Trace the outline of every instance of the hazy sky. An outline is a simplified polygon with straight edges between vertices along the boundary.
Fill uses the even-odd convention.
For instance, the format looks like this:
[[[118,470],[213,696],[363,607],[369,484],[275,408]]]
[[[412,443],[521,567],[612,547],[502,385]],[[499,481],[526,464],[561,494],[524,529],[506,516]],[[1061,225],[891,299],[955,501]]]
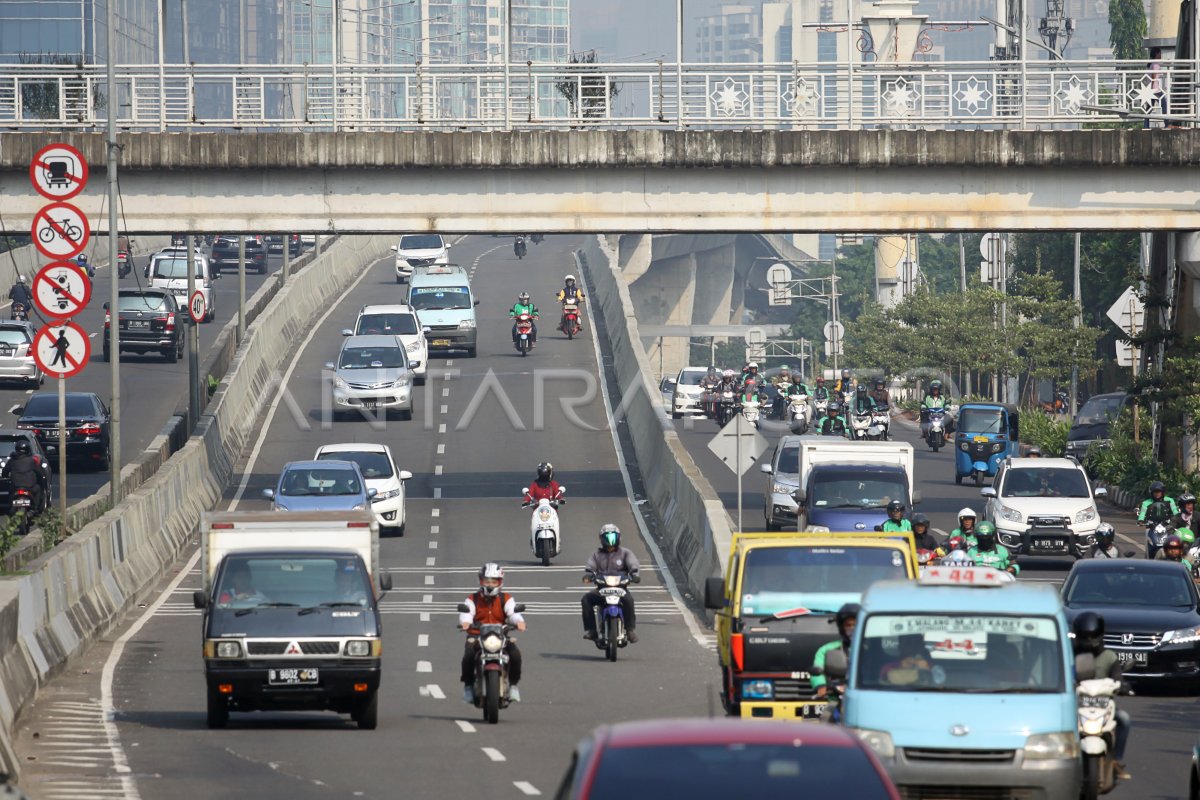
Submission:
[[[675,58],[677,0],[573,0],[571,41],[573,51],[596,49],[604,61],[651,61],[660,55],[671,61]],[[694,20],[698,17],[708,15],[721,5],[720,0],[684,0],[684,57],[693,54],[695,34]]]

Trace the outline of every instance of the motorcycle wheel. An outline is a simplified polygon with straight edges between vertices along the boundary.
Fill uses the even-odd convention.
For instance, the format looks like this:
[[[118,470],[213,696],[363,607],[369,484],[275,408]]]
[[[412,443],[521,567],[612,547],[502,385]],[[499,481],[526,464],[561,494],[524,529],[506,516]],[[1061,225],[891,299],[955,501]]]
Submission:
[[[575,335],[575,331],[573,326],[567,327],[566,334],[568,339],[573,340]]]
[[[485,721],[489,724],[497,724],[499,714],[499,673],[495,670],[486,672],[484,683],[485,696],[483,705]]]
[[[980,472],[975,472],[975,483],[976,487],[982,487],[984,480],[984,475]]]
[[[618,641],[620,630],[620,620],[616,617],[609,617],[606,622],[606,656],[609,661],[613,662],[617,661]]]
[[[1100,757],[1096,756],[1089,756],[1084,759],[1083,768],[1083,779],[1081,789],[1081,796],[1082,800],[1096,800],[1099,795],[1099,787]]]
[[[551,550],[550,540],[543,540],[541,543],[541,564],[544,566],[550,566]]]

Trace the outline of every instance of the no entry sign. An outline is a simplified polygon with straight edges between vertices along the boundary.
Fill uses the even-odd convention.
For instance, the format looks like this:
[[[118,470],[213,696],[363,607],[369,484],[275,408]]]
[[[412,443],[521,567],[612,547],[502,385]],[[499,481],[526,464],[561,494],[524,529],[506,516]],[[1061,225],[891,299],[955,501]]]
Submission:
[[[86,217],[78,208],[71,204],[63,202],[55,202],[47,205],[38,211],[34,218],[31,233],[33,241],[39,252],[51,259],[70,259],[83,251],[90,236],[90,226]]]
[[[69,322],[58,322],[42,327],[34,339],[34,358],[39,368],[48,376],[59,378],[66,378],[74,376],[82,370],[90,358],[90,341],[85,331],[76,324]]]
[[[35,155],[30,164],[30,180],[36,191],[48,200],[65,200],[73,197],[82,191],[88,180],[89,168],[80,151],[70,145],[55,143],[42,148]]]
[[[71,262],[57,261],[43,267],[36,275],[33,282],[32,291],[34,304],[42,314],[55,319],[76,316],[88,303],[92,292],[91,282],[83,271]]]

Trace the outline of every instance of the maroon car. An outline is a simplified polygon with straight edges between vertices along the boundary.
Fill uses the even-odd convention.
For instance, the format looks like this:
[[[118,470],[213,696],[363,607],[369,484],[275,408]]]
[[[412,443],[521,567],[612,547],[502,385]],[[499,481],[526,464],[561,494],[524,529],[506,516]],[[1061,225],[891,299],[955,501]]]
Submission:
[[[753,798],[854,798],[858,800],[900,800],[900,796],[879,762],[857,737],[838,726],[731,718],[695,718],[639,721],[599,727],[575,748],[570,766],[555,795],[556,800],[595,798],[627,800],[658,800],[677,797],[692,800],[738,800]]]

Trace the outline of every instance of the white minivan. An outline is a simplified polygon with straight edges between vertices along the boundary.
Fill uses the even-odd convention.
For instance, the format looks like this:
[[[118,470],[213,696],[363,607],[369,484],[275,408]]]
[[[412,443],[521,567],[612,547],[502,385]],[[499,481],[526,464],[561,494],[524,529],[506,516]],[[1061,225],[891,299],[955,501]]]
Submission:
[[[449,251],[450,245],[440,234],[432,233],[404,234],[397,245],[390,248],[395,254],[396,283],[400,283],[412,275],[415,267],[443,264],[449,263]]]
[[[467,357],[475,357],[477,350],[477,336],[475,307],[480,303],[473,296],[468,276],[462,267],[454,265],[420,267],[415,270],[408,287],[407,302],[415,311],[427,338],[429,351],[465,350]]]
[[[164,252],[153,255],[147,273],[151,288],[167,289],[175,296],[177,305],[182,309],[188,308],[188,278],[186,268],[187,257],[173,252]],[[205,315],[202,321],[211,321],[215,316],[215,294],[213,282],[219,277],[219,273],[214,274],[206,257],[200,254],[194,254],[195,288],[202,294],[205,304]]]
[[[398,336],[405,346],[408,358],[411,364],[416,364],[412,369],[417,385],[424,385],[428,360],[428,342],[416,313],[411,306],[403,304],[371,304],[362,306],[358,314],[354,329],[346,329],[342,331],[343,336],[381,334]]]

